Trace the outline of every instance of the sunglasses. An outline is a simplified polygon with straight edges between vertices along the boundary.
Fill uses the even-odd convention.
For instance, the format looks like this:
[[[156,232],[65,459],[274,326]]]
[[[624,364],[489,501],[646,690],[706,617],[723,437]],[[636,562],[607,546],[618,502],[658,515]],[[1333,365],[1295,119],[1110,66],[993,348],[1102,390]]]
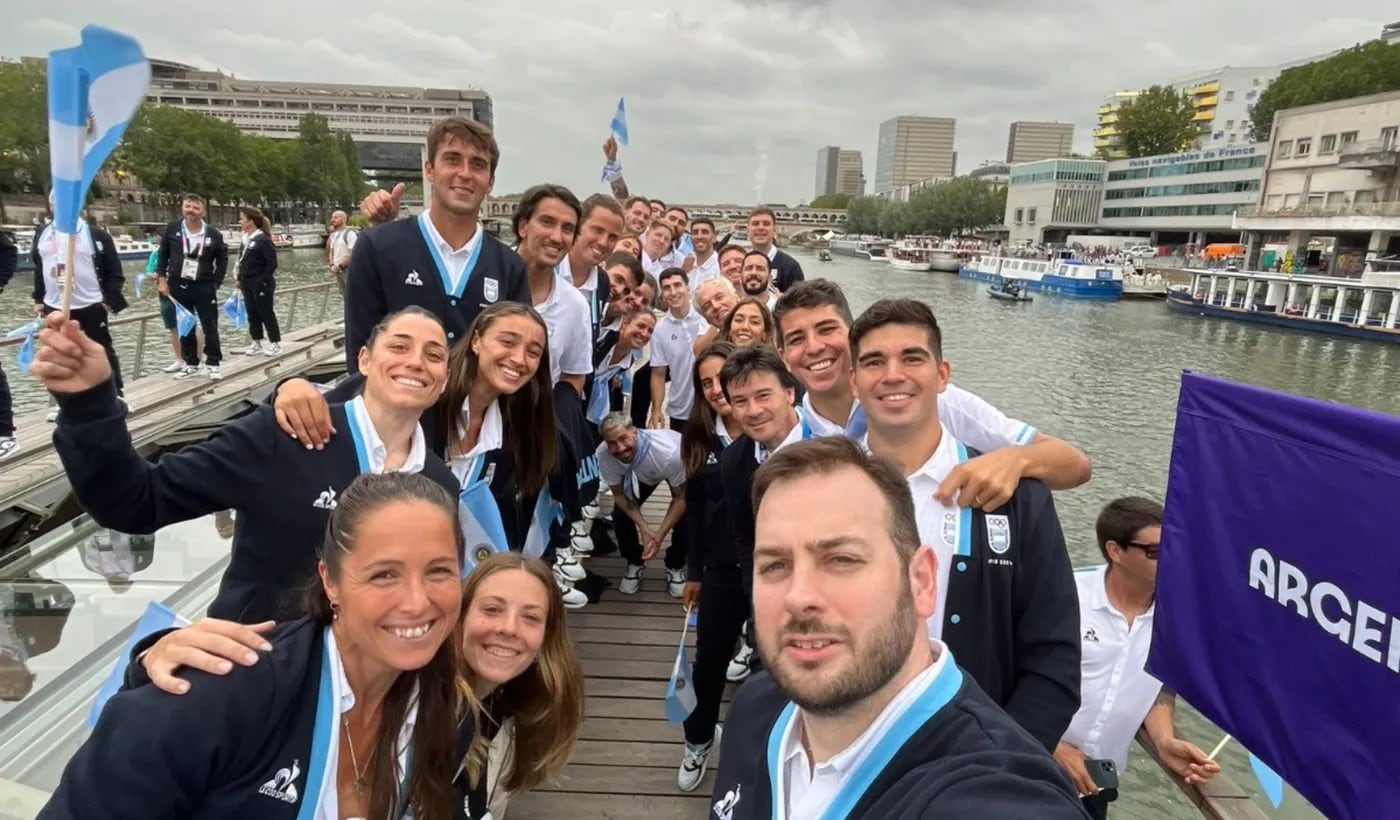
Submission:
[[[1146,558],[1155,561],[1158,559],[1160,551],[1160,544],[1149,544],[1130,541],[1121,543],[1124,548],[1133,548],[1142,550]]]

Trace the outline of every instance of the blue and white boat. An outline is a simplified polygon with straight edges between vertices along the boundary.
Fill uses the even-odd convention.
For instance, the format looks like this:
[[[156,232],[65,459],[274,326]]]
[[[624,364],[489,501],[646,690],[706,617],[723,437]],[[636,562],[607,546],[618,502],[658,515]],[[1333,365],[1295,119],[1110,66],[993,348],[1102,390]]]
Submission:
[[[1122,294],[1124,277],[1122,266],[1095,263],[1066,258],[1044,260],[994,256],[982,256],[971,260],[959,269],[959,277],[1001,285],[1008,279],[1018,280],[1026,289],[1070,298],[1108,300],[1118,300]]]

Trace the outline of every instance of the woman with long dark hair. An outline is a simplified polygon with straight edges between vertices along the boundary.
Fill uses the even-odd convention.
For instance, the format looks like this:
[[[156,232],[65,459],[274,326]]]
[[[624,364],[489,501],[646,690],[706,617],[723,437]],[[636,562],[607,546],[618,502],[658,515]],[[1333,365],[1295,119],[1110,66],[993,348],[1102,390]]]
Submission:
[[[687,474],[685,488],[689,547],[683,604],[697,611],[697,638],[695,662],[692,673],[697,704],[684,724],[686,745],[678,775],[678,787],[685,792],[695,789],[703,778],[711,752],[718,747],[719,733],[717,726],[728,666],[750,607],[734,546],[718,457],[743,432],[725,397],[719,377],[720,369],[737,348],[730,342],[718,341],[699,351],[692,376],[696,400],[682,435],[682,454]]]
[[[445,387],[436,404],[422,419],[430,448],[443,456],[458,481],[463,507],[475,513],[462,518],[469,531],[468,568],[490,551],[514,550],[540,557],[547,546],[551,504],[565,495],[568,483],[576,483],[575,470],[562,466],[548,368],[548,336],[545,322],[532,307],[516,302],[499,302],[482,311],[452,350]],[[311,429],[330,429],[324,418],[328,401],[356,393],[362,383],[358,374],[324,396],[306,380],[293,379],[280,386],[274,404],[284,431],[299,438]],[[588,598],[570,584],[571,579],[557,573],[559,591],[569,606],[584,606]],[[495,513],[477,502],[494,501]]]
[[[343,490],[361,473],[421,472],[455,492],[457,484],[449,468],[427,446],[418,418],[439,396],[447,381],[448,342],[441,321],[418,307],[388,315],[374,330],[358,358],[365,381],[362,393],[326,409],[345,434],[321,451],[304,448],[279,431],[271,408],[261,408],[221,427],[209,439],[150,462],[133,447],[104,350],[56,312],[49,317],[32,372],[56,398],[61,409],[53,440],[79,504],[100,524],[123,533],[150,534],[168,525],[228,510],[237,511],[232,555],[208,614],[232,620],[261,621],[277,617],[287,594],[315,571],[315,549]]]
[[[270,222],[258,208],[242,206],[239,210],[239,226],[243,233],[242,244],[239,254],[236,283],[242,294],[247,312],[249,332],[252,342],[244,351],[244,355],[255,355],[261,352],[269,356],[280,354],[280,327],[275,313],[274,300],[276,285],[275,274],[278,264],[276,248],[272,240]],[[265,350],[261,347],[265,328],[269,345]]]
[[[269,636],[273,646],[255,662],[221,677],[202,676],[180,696],[151,685],[118,692],[105,706],[93,733],[70,761],[41,818],[260,818],[350,817],[446,820],[454,816],[458,749],[471,746],[472,721],[460,721],[462,693],[458,683],[458,648],[453,642],[462,609],[461,565],[464,547],[452,494],[429,479],[413,473],[362,474],[345,490],[329,520],[303,617],[281,624]]]

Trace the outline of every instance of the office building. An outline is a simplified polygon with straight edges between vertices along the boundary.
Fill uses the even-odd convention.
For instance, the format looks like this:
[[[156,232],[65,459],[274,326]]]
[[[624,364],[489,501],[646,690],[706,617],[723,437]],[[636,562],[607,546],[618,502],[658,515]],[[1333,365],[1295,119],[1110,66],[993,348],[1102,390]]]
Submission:
[[[359,148],[364,169],[384,172],[388,178],[420,179],[426,134],[433,123],[447,116],[460,116],[492,125],[492,98],[481,89],[450,89],[248,80],[163,60],[151,60],[152,77],[146,101],[197,111],[229,121],[246,133],[281,139],[296,137],[301,116],[312,112],[323,115],[332,129],[349,133]]]
[[[898,116],[885,121],[879,127],[874,194],[884,195],[899,187],[923,180],[952,177],[955,170],[955,155],[954,148],[956,121],[950,118],[915,116]]]
[[[1106,162],[1098,160],[1052,159],[1011,166],[1004,223],[1009,229],[1009,243],[1014,244],[1051,244],[1064,242],[1068,235],[1094,229],[1098,226],[1103,202],[1103,185]]]
[[[819,149],[817,157],[816,185],[814,196],[820,196],[834,194],[844,194],[850,196],[861,196],[864,192],[864,177],[861,151],[842,149],[837,146],[827,146]]]
[[[1257,203],[1269,145],[1249,145],[1204,149],[1158,156],[1110,161],[1106,164],[1102,211],[1098,227],[1113,234],[1149,235],[1151,244],[1161,246],[1193,245],[1199,247],[1215,242],[1237,242],[1240,234],[1233,226],[1236,211]]]
[[[1005,163],[1011,164],[1066,157],[1072,153],[1074,128],[1073,123],[1018,121],[1010,125]]]
[[[1294,253],[1308,256],[1307,267],[1344,276],[1359,276],[1368,258],[1400,255],[1400,91],[1277,111],[1274,117],[1268,158],[1258,206],[1238,210],[1233,226],[1244,233],[1250,252],[1248,264],[1253,267],[1264,244],[1285,242]],[[1309,247],[1313,236],[1332,240]]]

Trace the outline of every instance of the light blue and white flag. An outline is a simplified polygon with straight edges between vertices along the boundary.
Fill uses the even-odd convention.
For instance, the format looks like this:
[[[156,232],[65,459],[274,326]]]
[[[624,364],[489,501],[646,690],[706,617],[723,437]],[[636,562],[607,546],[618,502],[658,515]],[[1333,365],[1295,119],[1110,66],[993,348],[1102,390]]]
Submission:
[[[508,551],[509,547],[499,507],[487,479],[477,478],[462,489],[459,498],[459,517],[465,540],[465,552],[462,577],[466,578],[479,562],[495,553]]]
[[[23,340],[18,350],[17,365],[22,372],[28,372],[30,366],[33,362],[37,347],[37,334],[41,328],[41,320],[35,319],[5,335],[5,339],[22,338]]]
[[[246,327],[248,323],[246,304],[241,292],[235,290],[224,302],[221,307],[223,314],[231,321],[235,328],[240,330]]]
[[[180,337],[188,336],[195,331],[198,323],[197,317],[190,311],[177,301],[172,299],[175,311],[177,323],[177,332]]]
[[[624,146],[628,145],[629,139],[624,98],[620,97],[616,111],[610,123],[610,130],[620,144]]]
[[[1275,771],[1251,752],[1249,756],[1249,763],[1265,795],[1276,809],[1280,807],[1284,794],[1284,782],[1281,775]]]
[[[678,647],[672,674],[669,681],[665,703],[666,719],[673,725],[681,725],[695,708],[697,700],[692,681],[690,665],[687,654],[686,638],[691,624],[688,614]]]
[[[144,98],[150,80],[150,66],[137,41],[129,36],[94,24],[83,27],[81,45],[50,52],[47,63],[50,152],[54,192],[54,229],[70,235],[77,231],[79,213],[91,183],[120,140]]]
[[[160,630],[186,626],[190,623],[159,602],[151,601],[135,626],[132,635],[123,648],[112,671],[98,692],[88,716],[87,723],[90,727],[95,725],[107,701],[118,692],[123,682],[133,649],[144,638]]]
[[[677,249],[683,257],[692,256],[696,255],[691,235],[689,232],[682,234],[677,244]]]
[[[553,500],[548,487],[544,487],[538,495],[530,527],[525,539],[522,550],[524,555],[536,558],[542,556],[549,542],[552,528],[554,524],[563,520],[562,505]]]

